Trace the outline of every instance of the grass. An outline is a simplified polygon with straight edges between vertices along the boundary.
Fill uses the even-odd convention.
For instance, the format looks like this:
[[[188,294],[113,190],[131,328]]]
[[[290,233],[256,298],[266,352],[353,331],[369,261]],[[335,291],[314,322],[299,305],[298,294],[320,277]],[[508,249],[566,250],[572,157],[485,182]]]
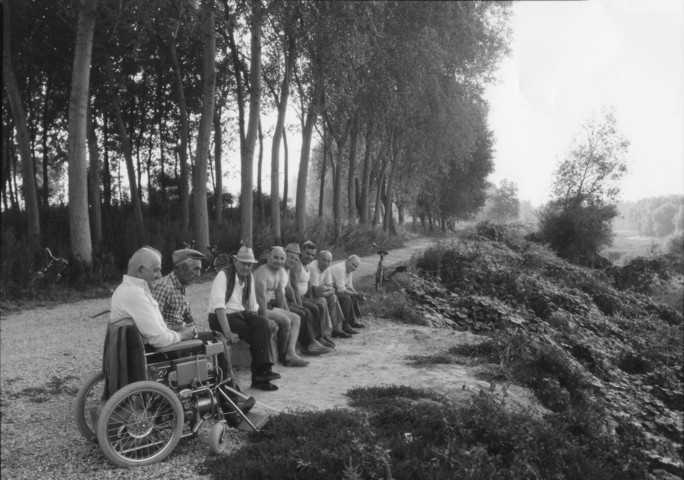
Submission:
[[[429,391],[400,386],[352,389],[348,394],[355,409],[330,410],[303,415],[298,413],[282,414],[272,420],[266,433],[252,436],[249,443],[230,455],[207,460],[201,473],[220,479],[337,479],[346,480],[366,478],[408,480],[470,478],[475,479],[519,479],[542,478],[584,479],[646,479],[646,465],[627,424],[615,437],[604,433],[594,418],[576,414],[552,415],[542,418],[511,409],[506,403],[483,391],[468,402],[457,405]]]

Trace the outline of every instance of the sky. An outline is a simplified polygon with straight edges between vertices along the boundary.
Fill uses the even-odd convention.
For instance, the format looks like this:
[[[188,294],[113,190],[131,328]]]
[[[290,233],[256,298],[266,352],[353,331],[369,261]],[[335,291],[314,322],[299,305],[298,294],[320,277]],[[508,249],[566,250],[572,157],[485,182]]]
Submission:
[[[497,83],[485,90],[490,106],[489,124],[495,135],[495,171],[488,179],[497,185],[503,179],[517,183],[519,198],[537,206],[548,201],[555,168],[564,159],[573,138],[588,119],[610,106],[615,109],[618,131],[631,142],[627,157],[628,173],[621,183],[622,199],[627,201],[667,194],[684,194],[684,2],[677,0],[591,0],[587,1],[522,1],[513,5],[511,55],[502,61],[497,74]]]

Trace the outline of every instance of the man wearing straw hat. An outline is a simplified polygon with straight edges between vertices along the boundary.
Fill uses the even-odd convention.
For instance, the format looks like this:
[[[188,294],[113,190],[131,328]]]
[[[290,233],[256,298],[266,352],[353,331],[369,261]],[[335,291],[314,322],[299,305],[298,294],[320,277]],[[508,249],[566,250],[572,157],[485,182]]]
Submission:
[[[251,271],[252,266],[258,263],[255,259],[251,248],[242,246],[233,258],[233,263],[217,274],[212,285],[208,304],[209,324],[212,330],[221,331],[229,341],[236,341],[240,338],[250,345],[252,380],[252,387],[267,391],[273,391],[279,388],[270,382],[279,378],[280,374],[272,371],[272,366],[275,362],[275,354],[271,347],[271,327],[267,317],[257,314],[259,307],[256,300],[254,281]]]

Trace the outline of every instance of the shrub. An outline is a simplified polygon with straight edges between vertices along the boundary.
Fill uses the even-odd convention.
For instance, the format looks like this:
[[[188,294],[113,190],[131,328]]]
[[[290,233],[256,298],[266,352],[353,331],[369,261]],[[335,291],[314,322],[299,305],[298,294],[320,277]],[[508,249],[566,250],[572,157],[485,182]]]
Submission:
[[[392,478],[396,480],[414,480],[467,478],[484,480],[495,479],[563,478],[584,479],[646,479],[646,462],[638,449],[633,430],[627,424],[613,437],[601,430],[602,420],[590,411],[580,410],[539,418],[525,411],[513,411],[503,402],[484,391],[467,402],[452,404],[439,395],[424,390],[392,385],[372,388],[357,388],[347,392],[356,410],[331,410],[310,413],[280,414],[258,435],[252,435],[250,443],[230,455],[208,459],[202,474],[229,479],[311,479]]]
[[[599,252],[602,248],[611,244],[613,236],[611,222],[618,214],[616,206],[612,205],[601,205],[585,204],[565,206],[559,202],[551,202],[540,212],[540,236],[559,256],[571,262],[583,265],[592,266],[596,262]]]

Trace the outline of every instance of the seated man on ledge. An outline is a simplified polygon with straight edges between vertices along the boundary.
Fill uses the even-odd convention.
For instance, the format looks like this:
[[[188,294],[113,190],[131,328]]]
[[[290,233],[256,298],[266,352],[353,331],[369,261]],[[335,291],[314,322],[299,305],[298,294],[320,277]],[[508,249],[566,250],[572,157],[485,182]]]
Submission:
[[[195,337],[203,341],[217,340],[223,344],[224,353],[218,355],[218,361],[224,373],[225,378],[229,379],[228,386],[240,392],[233,372],[226,340],[220,331],[210,331],[198,332],[194,320],[186,294],[186,286],[201,275],[201,260],[205,257],[201,252],[187,248],[174,251],[172,255],[173,265],[173,271],[155,282],[151,290],[154,297],[158,302],[166,325],[172,330],[177,331],[187,327],[195,327]],[[231,393],[227,392],[228,395],[245,414],[254,406],[256,401],[254,397],[244,400]]]
[[[350,326],[356,329],[365,327],[366,326],[358,322],[361,314],[358,304],[358,299],[365,300],[365,295],[355,290],[353,286],[353,272],[357,269],[360,264],[360,258],[355,255],[351,255],[343,262],[334,265],[330,267],[330,274],[335,292],[339,302],[343,307],[346,319]],[[343,305],[347,305],[346,309]]]
[[[208,316],[210,328],[221,332],[233,341],[237,336],[250,345],[252,381],[252,387],[267,391],[279,390],[271,381],[281,378],[280,374],[272,370],[272,366],[275,362],[275,353],[271,347],[271,329],[268,318],[258,315],[258,306],[255,293],[254,280],[251,271],[252,265],[256,264],[252,249],[242,246],[233,258],[233,264],[218,273],[212,284],[208,305]]]

